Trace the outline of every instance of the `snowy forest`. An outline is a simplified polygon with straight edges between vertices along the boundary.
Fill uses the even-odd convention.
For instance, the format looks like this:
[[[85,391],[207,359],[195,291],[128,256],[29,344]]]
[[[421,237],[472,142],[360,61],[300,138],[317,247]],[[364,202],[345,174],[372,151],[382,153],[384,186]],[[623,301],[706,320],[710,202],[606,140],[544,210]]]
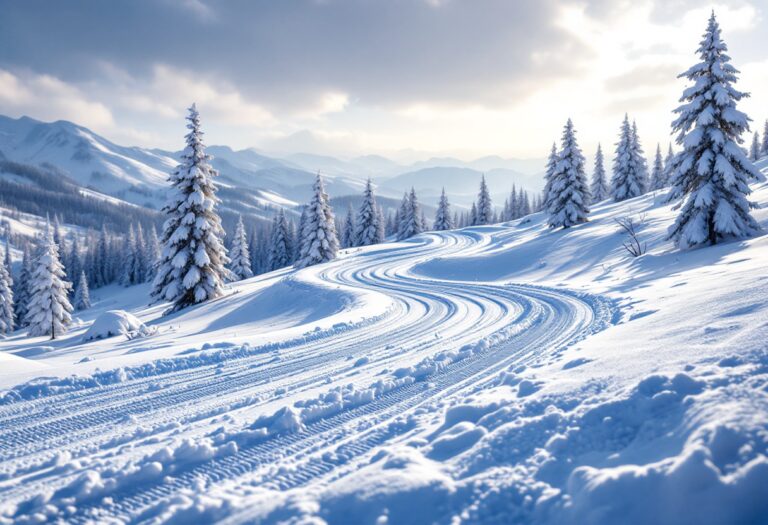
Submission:
[[[227,82],[213,90],[202,73],[164,110],[159,92],[190,71],[156,62],[151,96],[139,95],[138,82],[116,89],[124,107],[131,102],[165,123],[138,138],[174,137],[166,147],[121,147],[79,123],[0,117],[0,524],[50,523],[489,524],[759,524],[768,517],[768,363],[765,352],[768,240],[768,120],[752,110],[764,106],[765,91],[742,36],[765,9],[692,6],[675,20],[684,30],[663,23],[654,2],[609,13],[553,3],[558,22],[525,21],[533,27],[568,32],[563,49],[577,50],[592,38],[619,38],[609,63],[646,54],[655,60],[665,47],[627,43],[638,17],[688,54],[668,52],[676,71],[638,69],[651,80],[609,78],[604,85],[627,93],[595,114],[559,99],[546,102],[547,113],[502,105],[495,89],[448,116],[455,92],[432,105],[423,102],[420,83],[401,81],[410,104],[395,107],[382,88],[346,79],[347,66],[330,71],[371,98],[328,91],[305,108],[296,85],[265,90],[260,97],[287,97],[274,105],[250,103]],[[438,148],[428,160],[416,147],[393,148],[401,156],[299,153],[280,144],[375,144],[398,118],[408,123],[395,133],[414,141],[424,130],[408,128],[435,119],[429,141],[473,140],[487,124],[513,115],[537,154],[532,160],[488,155],[467,162]],[[319,126],[363,117],[367,126],[354,138],[339,131],[253,134],[275,151],[216,145],[249,132],[241,116],[278,128],[282,118]],[[534,8],[497,5],[498,17],[469,7],[427,2],[413,13],[414,25],[455,16],[449,35],[477,15],[488,24]],[[236,24],[230,9],[200,1],[188,14],[199,32],[223,38],[218,17]],[[647,119],[650,96],[635,96],[650,82],[675,86],[676,104],[661,123]],[[87,87],[67,88],[52,75],[34,81],[0,64],[0,90],[28,83],[73,99]],[[307,31],[330,6],[318,2],[314,19],[283,6],[257,9],[267,20]],[[547,83],[538,62],[555,61],[557,53],[534,41],[522,63]],[[577,40],[570,28],[601,16],[618,25]],[[101,115],[103,129],[118,128],[105,103],[80,103],[82,114]],[[129,75],[101,62],[92,67],[111,82],[125,82]],[[384,6],[369,6],[377,29],[391,13]],[[272,74],[302,78],[289,60]],[[463,65],[486,84],[480,59]],[[736,43],[733,61],[725,38],[732,30]],[[281,62],[281,48],[259,64]],[[23,7],[5,7],[21,24]],[[240,104],[237,111],[222,110],[221,102]],[[404,72],[411,56],[398,49]],[[500,107],[490,121],[486,103]],[[495,149],[496,132],[484,136]]]

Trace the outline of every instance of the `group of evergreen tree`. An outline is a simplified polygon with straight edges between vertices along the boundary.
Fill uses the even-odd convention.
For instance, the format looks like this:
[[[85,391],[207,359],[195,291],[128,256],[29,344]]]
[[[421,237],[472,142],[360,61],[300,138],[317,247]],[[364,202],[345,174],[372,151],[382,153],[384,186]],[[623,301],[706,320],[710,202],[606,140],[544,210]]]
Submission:
[[[607,185],[602,148],[598,146],[591,186],[587,185],[583,156],[576,140],[573,122],[569,119],[564,129],[560,151],[554,144],[547,165],[545,175],[544,208],[549,212],[549,226],[566,228],[587,221],[590,202],[597,202],[609,197],[618,202],[670,186],[669,200],[682,200],[680,212],[668,235],[682,248],[707,243],[714,244],[726,236],[747,236],[755,233],[759,228],[750,211],[755,205],[746,199],[750,193],[749,182],[759,180],[761,176],[752,162],[768,152],[768,121],[761,146],[757,132],[753,137],[751,150],[747,152],[741,147],[742,135],[749,130],[749,117],[736,109],[736,103],[746,95],[733,88],[738,72],[730,63],[726,44],[721,40],[720,28],[713,13],[698,51],[701,61],[681,75],[691,81],[693,86],[685,90],[672,127],[682,151],[674,154],[670,145],[666,158],[662,160],[661,147],[657,146],[650,177],[635,123],[625,114],[617,143],[611,182]]]
[[[366,183],[360,208],[355,216],[350,203],[342,228],[341,248],[375,245],[383,242],[385,238],[387,222],[382,208],[377,204],[372,182],[370,177]]]

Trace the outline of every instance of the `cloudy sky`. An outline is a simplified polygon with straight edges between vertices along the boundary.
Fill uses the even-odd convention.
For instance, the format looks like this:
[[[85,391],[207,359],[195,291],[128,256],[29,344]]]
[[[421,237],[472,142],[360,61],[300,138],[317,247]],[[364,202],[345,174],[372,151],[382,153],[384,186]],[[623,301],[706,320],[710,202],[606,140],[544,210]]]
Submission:
[[[203,116],[208,142],[275,152],[303,151],[349,156],[374,152],[404,159],[435,154],[469,158],[490,154],[519,157],[543,157],[568,116],[573,118],[586,154],[590,154],[599,141],[611,148],[624,111],[636,118],[647,151],[669,140],[669,122],[684,82],[674,77],[695,62],[694,53],[711,9],[716,11],[735,66],[742,71],[739,87],[754,95],[740,106],[760,123],[768,117],[768,0],[728,0],[706,5],[699,0],[277,0],[147,0],[77,1],[0,0],[0,113],[16,117],[24,114],[43,120],[67,119],[87,126],[121,144],[173,148],[182,144],[184,108],[195,100]]]

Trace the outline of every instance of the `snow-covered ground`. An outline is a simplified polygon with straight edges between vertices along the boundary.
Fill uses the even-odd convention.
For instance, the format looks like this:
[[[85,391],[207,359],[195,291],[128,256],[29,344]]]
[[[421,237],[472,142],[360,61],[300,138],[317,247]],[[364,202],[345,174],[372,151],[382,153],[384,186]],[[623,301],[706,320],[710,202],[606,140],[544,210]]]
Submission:
[[[297,271],[284,270],[232,285],[228,297],[163,318],[161,306],[145,307],[146,287],[94,290],[95,307],[79,316],[79,326],[56,343],[16,335],[0,342],[0,521],[20,523],[59,519],[71,522],[422,524],[427,523],[696,523],[762,523],[768,515],[768,236],[682,252],[663,237],[675,213],[659,193],[618,204],[597,204],[588,223],[563,231],[549,231],[541,215],[501,225],[422,235],[405,242],[351,250],[332,263]],[[142,334],[83,342],[84,333],[99,314],[116,309],[128,310],[151,329]],[[639,233],[649,252],[635,259],[624,250],[616,219],[631,216],[642,222]],[[754,185],[758,221],[768,230],[768,184]]]

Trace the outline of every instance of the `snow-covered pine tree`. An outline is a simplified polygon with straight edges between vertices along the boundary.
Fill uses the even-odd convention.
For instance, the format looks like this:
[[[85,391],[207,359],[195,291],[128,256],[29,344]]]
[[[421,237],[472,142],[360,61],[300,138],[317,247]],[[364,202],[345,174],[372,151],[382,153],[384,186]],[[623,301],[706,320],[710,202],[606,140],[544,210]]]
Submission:
[[[67,280],[59,259],[58,247],[53,238],[53,233],[49,230],[44,236],[40,254],[34,262],[30,282],[30,298],[27,319],[30,336],[37,336],[50,335],[52,340],[65,332],[71,320],[72,307],[67,296],[72,286]]]
[[[29,247],[25,245],[23,252],[21,268],[14,290],[15,300],[14,310],[17,326],[24,327],[27,323],[27,317],[30,295],[30,280],[32,267],[31,266],[32,262]]]
[[[137,243],[134,229],[131,223],[129,230],[123,249],[122,263],[123,267],[120,279],[120,284],[127,287],[138,283],[140,278],[140,274],[139,261],[137,255]]]
[[[548,224],[552,228],[567,228],[576,224],[586,222],[589,211],[588,206],[590,195],[584,167],[585,160],[576,140],[574,127],[571,119],[569,118],[564,128],[562,140],[562,148],[558,155],[558,163],[551,179],[549,204],[548,208],[549,216]]]
[[[295,264],[296,268],[301,268],[329,261],[335,259],[339,248],[339,244],[335,224],[335,218],[323,185],[322,177],[319,173],[313,187],[314,195],[307,208],[306,221],[302,233],[302,242],[300,255]]]
[[[611,183],[611,196],[617,202],[636,197],[645,193],[645,173],[643,167],[639,162],[637,150],[640,144],[635,141],[636,136],[629,122],[628,115],[625,115],[620,132],[620,138],[617,146],[613,169],[613,175]]]
[[[366,183],[363,195],[363,199],[355,221],[356,227],[354,237],[354,242],[355,246],[367,246],[381,243],[384,239],[380,236],[379,217],[376,200],[370,177]]]
[[[761,150],[762,155],[764,155],[768,156],[768,119],[766,119],[764,126],[762,141]]]
[[[407,239],[422,232],[421,210],[416,193],[413,187],[410,192],[405,194],[400,210],[400,221],[398,229],[398,240]]]
[[[520,189],[521,192],[519,198],[518,197],[520,214],[521,217],[529,215],[531,212],[531,206],[529,198],[527,191]]]
[[[172,188],[168,201],[163,210],[166,216],[162,237],[163,248],[153,284],[152,296],[158,301],[168,301],[173,303],[170,311],[176,311],[197,303],[216,298],[223,294],[224,281],[229,277],[227,253],[221,239],[224,234],[216,208],[218,201],[214,179],[218,174],[209,164],[210,156],[206,154],[201,131],[199,114],[194,103],[189,109],[186,142],[186,147],[181,157],[181,163],[169,177]]]
[[[468,222],[470,226],[474,226],[477,225],[478,219],[478,217],[477,206],[475,202],[473,202],[469,213]]]
[[[655,191],[662,189],[666,186],[666,177],[659,143],[657,144],[657,148],[654,160],[651,177],[650,190]]]
[[[427,219],[423,209],[421,211],[420,219],[421,231],[424,232],[429,230],[429,227]]]
[[[249,278],[253,276],[251,268],[251,258],[244,224],[241,216],[239,216],[233,238],[231,249],[229,254],[230,260],[230,270],[234,277],[234,280],[240,280]]]
[[[381,205],[377,205],[377,236],[378,242],[384,242],[386,237],[386,221],[384,211]]]
[[[136,279],[137,277],[137,283],[142,283],[146,281],[148,272],[147,253],[146,249],[147,247],[147,243],[141,223],[137,223],[136,232],[136,250],[137,272]],[[79,275],[79,271],[78,273],[72,273],[72,275]]]
[[[638,168],[640,175],[639,177],[642,182],[642,193],[646,192],[649,186],[648,167],[643,148],[642,149],[637,126],[636,121],[633,120],[632,127],[632,152],[634,159],[634,163]]]
[[[6,258],[0,261],[0,334],[7,334],[13,332],[15,325],[15,320],[13,288],[13,281],[9,270],[9,266],[6,261],[9,250],[7,242],[5,247]]]
[[[147,241],[145,254],[146,260],[146,280],[149,281],[153,280],[156,274],[157,265],[159,264],[161,252],[160,243],[155,226],[153,225],[149,232]]]
[[[518,218],[519,208],[517,199],[518,199],[516,186],[517,185],[513,184],[510,194],[507,200],[508,202],[508,208],[506,220],[513,220]]]
[[[672,173],[674,169],[675,159],[675,155],[672,148],[671,144],[669,144],[667,154],[664,160],[664,187],[668,186],[670,182]]]
[[[95,287],[105,286],[112,281],[112,262],[110,258],[110,246],[109,235],[104,224],[102,227],[94,255],[93,281]]]
[[[759,133],[755,132],[753,136],[753,141],[750,150],[750,160],[755,161],[759,160],[761,153],[760,149]]]
[[[749,94],[737,91],[733,86],[737,79],[738,72],[731,64],[718,22],[713,11],[706,30],[697,52],[702,60],[680,76],[689,80],[694,84],[685,90],[680,100],[683,104],[674,111],[678,116],[671,126],[678,134],[675,141],[684,148],[676,157],[670,198],[686,198],[679,215],[669,230],[669,237],[682,247],[690,247],[706,243],[714,244],[726,236],[744,237],[755,233],[760,229],[749,210],[755,206],[746,199],[750,193],[749,182],[762,178],[753,164],[746,156],[740,146],[742,133],[749,131],[749,118],[736,108],[736,103]]]
[[[343,248],[348,248],[355,245],[355,232],[354,211],[351,202],[349,202],[347,212],[341,230],[340,246]]]
[[[294,262],[294,250],[288,224],[283,210],[281,208],[273,220],[270,237],[266,271],[272,271],[289,266]]]
[[[454,225],[450,212],[450,205],[444,189],[443,187],[436,213],[433,228],[437,231],[444,231],[453,229]]]
[[[545,183],[542,195],[542,206],[546,209],[548,209],[550,201],[551,180],[557,167],[558,159],[558,153],[556,143],[553,142],[546,166],[545,171]]]
[[[486,225],[492,222],[493,209],[491,199],[486,181],[484,175],[481,176],[480,189],[478,195],[476,210],[476,225]]]
[[[84,272],[81,272],[77,287],[74,295],[73,306],[75,310],[80,311],[90,308],[91,306],[90,296],[87,279]]]
[[[594,171],[590,191],[591,189],[592,203],[600,202],[608,198],[609,192],[604,164],[604,157],[600,143],[595,156]]]
[[[63,250],[63,244],[62,246],[63,238],[58,214],[54,214],[53,229],[53,235],[54,241],[58,245],[60,250]]]

